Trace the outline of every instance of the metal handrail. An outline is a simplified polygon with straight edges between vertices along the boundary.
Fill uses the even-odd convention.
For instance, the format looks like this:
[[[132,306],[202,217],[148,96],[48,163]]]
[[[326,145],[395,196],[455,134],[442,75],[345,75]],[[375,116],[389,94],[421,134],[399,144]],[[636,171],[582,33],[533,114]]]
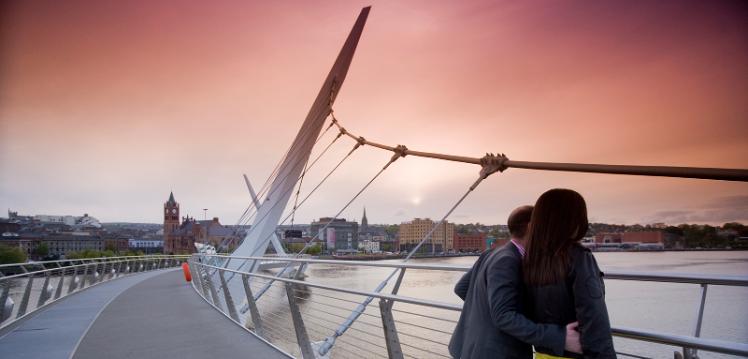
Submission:
[[[668,274],[633,271],[612,271],[604,271],[604,279],[664,282],[673,283],[701,284],[735,286],[748,286],[748,276],[718,275],[710,275],[679,273]],[[205,257],[241,260],[256,260],[272,262],[294,262],[312,264],[329,264],[351,266],[362,266],[386,268],[401,268],[423,270],[452,271],[467,272],[472,266],[432,264],[400,263],[384,263],[375,261],[331,260],[300,258],[268,257],[244,256],[212,255],[203,255]]]
[[[186,258],[191,255],[179,255],[175,256],[171,255],[145,255],[143,256],[120,256],[104,257],[86,258],[64,259],[55,260],[39,261],[28,262],[14,263],[0,264],[0,268],[19,266],[42,265],[44,264],[66,262],[83,261],[108,260],[127,258],[142,258],[147,257],[151,258],[160,257],[182,257]]]
[[[191,261],[193,271],[197,265],[221,276],[226,272],[238,274],[248,277],[276,281],[289,285],[299,285],[336,292],[375,298],[391,303],[398,302],[458,312],[462,310],[462,305],[422,299],[407,296],[352,289],[300,280],[238,270],[211,265],[193,259]],[[700,338],[698,328],[694,336],[687,336],[622,327],[611,327],[614,336],[674,346],[683,347],[687,357],[696,350],[702,350],[727,354],[748,356],[748,344],[730,342],[721,340]],[[701,275],[685,274],[659,274],[647,272],[610,271],[605,273],[606,279],[621,280],[651,281],[669,283],[698,284],[702,286],[702,299],[697,318],[697,329],[701,324],[707,285],[738,286],[748,286],[748,276]],[[234,257],[222,255],[205,255],[201,258],[212,257],[239,260],[297,262],[303,265],[314,264],[332,264],[336,265],[393,268],[445,271],[468,271],[469,266],[415,264],[407,263],[390,263],[355,261],[268,257]],[[207,284],[213,292],[213,302],[220,297],[213,287],[212,279],[208,279]],[[202,283],[203,279],[199,272],[193,274]],[[214,307],[222,310],[221,304]],[[200,295],[200,289],[194,288]],[[255,298],[247,299],[254,302]]]
[[[60,299],[106,281],[113,280],[127,274],[173,267],[188,259],[189,255],[150,255],[146,256],[132,256],[89,258],[70,260],[44,261],[47,264],[54,263],[58,265],[50,269],[41,264],[44,269],[0,277],[0,329],[4,328],[53,303]],[[22,280],[26,279],[17,312],[10,288],[13,280]],[[15,263],[2,266],[4,267],[33,265],[37,263]],[[42,286],[34,289],[35,279],[44,280]],[[50,279],[56,277],[55,283],[50,283]],[[93,271],[89,272],[89,267],[93,267]],[[81,267],[86,269],[79,273]],[[78,264],[69,264],[75,262],[82,262]],[[32,300],[32,292],[36,293]]]

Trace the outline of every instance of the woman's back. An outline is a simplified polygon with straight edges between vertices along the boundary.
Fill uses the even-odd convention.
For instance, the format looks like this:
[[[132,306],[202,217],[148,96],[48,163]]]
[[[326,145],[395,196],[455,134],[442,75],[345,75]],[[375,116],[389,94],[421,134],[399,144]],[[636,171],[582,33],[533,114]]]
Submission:
[[[569,266],[566,277],[562,280],[552,284],[539,286],[531,286],[527,288],[529,304],[528,316],[532,320],[539,323],[550,323],[564,326],[578,320],[582,347],[584,356],[566,352],[565,356],[575,358],[616,358],[613,346],[608,315],[604,299],[604,286],[601,272],[593,255],[589,250],[577,244],[569,248]],[[543,348],[535,348],[538,352],[551,353]]]

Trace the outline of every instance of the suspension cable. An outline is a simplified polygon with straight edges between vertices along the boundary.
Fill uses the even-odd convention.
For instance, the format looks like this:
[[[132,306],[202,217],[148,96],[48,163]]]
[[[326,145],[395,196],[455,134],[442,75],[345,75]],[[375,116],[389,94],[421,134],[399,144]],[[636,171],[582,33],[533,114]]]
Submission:
[[[492,174],[501,170],[500,164],[485,158],[481,160],[483,164],[478,178],[447,212],[430,230],[409,253],[402,261],[407,263],[417,251],[433,234],[439,226],[446,222],[446,220],[477,186],[486,178]],[[345,321],[336,329],[332,335],[328,336],[320,346],[319,351],[320,355],[325,355],[333,346],[337,338],[344,334],[351,326],[362,314],[374,298],[368,296],[363,302],[358,305]],[[397,268],[390,273],[388,277],[379,284],[374,290],[375,294],[381,292],[392,278],[398,273],[403,270],[399,268]]]
[[[406,148],[403,146],[397,146],[401,148],[401,150],[395,153],[385,165],[360,189],[336,214],[331,218],[336,218],[352,204],[386,169],[399,158],[404,156],[402,149]],[[323,233],[325,229],[334,222],[331,220],[320,229],[318,231],[310,241],[306,243],[304,247],[294,256],[298,257],[313,244],[315,239],[318,239],[320,233]],[[259,299],[263,294],[275,280],[270,280],[265,286],[264,288],[255,295],[255,300]],[[291,266],[291,262],[288,262],[285,266],[275,277],[278,278],[282,277]],[[359,142],[354,149],[361,145]]]
[[[510,160],[506,155],[500,154],[504,168],[515,168],[539,170],[614,174],[671,177],[748,182],[748,169],[708,168],[692,167],[658,166],[615,165],[597,164],[562,163],[520,161]],[[481,165],[481,158],[419,151],[409,150],[405,154],[414,156]],[[355,140],[363,138],[351,133],[342,127],[331,110],[334,124],[349,137]],[[366,145],[394,152],[395,147],[365,140]]]

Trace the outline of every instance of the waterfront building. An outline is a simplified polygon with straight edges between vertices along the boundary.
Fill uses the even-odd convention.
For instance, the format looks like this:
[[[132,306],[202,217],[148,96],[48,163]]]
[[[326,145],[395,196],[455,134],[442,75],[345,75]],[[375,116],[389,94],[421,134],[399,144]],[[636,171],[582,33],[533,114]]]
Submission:
[[[436,223],[430,219],[415,218],[414,220],[400,224],[398,236],[401,251],[409,251],[415,247],[431,230]],[[426,241],[421,248],[421,252],[449,252],[455,250],[453,245],[455,229],[454,223],[446,222],[438,226],[432,234],[430,240]]]
[[[163,239],[128,239],[128,245],[130,250],[141,251],[148,254],[161,252],[163,251],[164,241]]]
[[[473,233],[469,233],[463,234],[459,233],[455,234],[454,243],[454,252],[469,252],[482,251],[486,250],[487,246],[486,237],[486,233],[480,232],[475,232]]]
[[[380,242],[372,240],[364,240],[359,242],[359,250],[360,250],[366,253],[380,253],[381,251],[380,246]]]
[[[343,218],[338,218],[324,217],[311,223],[311,234],[316,235],[321,241],[325,242],[328,253],[353,253],[357,252],[358,244],[358,223],[354,221],[348,221]]]

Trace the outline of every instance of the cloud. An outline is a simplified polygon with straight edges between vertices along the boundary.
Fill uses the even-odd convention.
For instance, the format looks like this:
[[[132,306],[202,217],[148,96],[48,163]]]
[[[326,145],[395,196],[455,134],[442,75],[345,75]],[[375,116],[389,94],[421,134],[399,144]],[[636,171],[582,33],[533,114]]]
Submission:
[[[736,195],[716,198],[698,207],[687,209],[665,210],[657,212],[649,218],[648,222],[662,222],[671,224],[690,223],[703,223],[720,224],[728,222],[740,222],[744,223],[748,222],[748,196],[742,195]]]

